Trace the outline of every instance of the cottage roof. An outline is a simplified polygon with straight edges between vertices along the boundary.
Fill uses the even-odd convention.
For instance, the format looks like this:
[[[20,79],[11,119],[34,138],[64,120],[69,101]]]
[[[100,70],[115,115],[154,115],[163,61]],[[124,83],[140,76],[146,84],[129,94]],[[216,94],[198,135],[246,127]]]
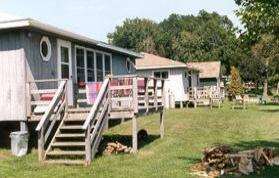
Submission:
[[[210,61],[208,62],[191,62],[187,63],[187,67],[191,69],[195,69],[199,71],[200,72],[199,75],[200,78],[219,78],[220,76],[221,66],[221,62],[219,61]]]
[[[99,47],[108,49],[117,52],[131,56],[140,58],[142,56],[138,53],[122,48],[110,45],[100,41],[95,40],[91,38],[84,36],[65,30],[58,28],[48,24],[43,23],[39,21],[32,19],[28,18],[26,19],[18,19],[5,21],[1,21],[0,24],[0,30],[8,29],[27,28],[29,27],[34,28],[45,31],[55,34],[65,37],[66,37],[79,41],[95,45]]]
[[[187,68],[186,64],[182,62],[176,61],[163,57],[158,56],[153,54],[145,53],[141,53],[143,56],[143,58],[137,58],[136,61],[136,69],[139,70],[156,69],[177,68]]]

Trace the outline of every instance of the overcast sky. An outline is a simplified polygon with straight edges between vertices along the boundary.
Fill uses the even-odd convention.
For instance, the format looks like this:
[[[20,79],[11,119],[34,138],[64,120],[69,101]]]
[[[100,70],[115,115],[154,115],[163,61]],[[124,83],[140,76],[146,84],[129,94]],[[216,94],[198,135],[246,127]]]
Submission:
[[[62,28],[84,35],[91,37],[97,40],[107,41],[107,33],[112,32],[117,24],[121,24],[125,18],[143,17],[151,19],[158,22],[167,17],[172,13],[177,13],[186,15],[189,14],[197,14],[202,8],[210,12],[215,11],[222,15],[227,15],[233,22],[236,26],[240,26],[240,23],[233,11],[237,8],[233,0],[0,0],[0,20],[7,20],[15,18],[25,18],[30,17],[55,26]]]

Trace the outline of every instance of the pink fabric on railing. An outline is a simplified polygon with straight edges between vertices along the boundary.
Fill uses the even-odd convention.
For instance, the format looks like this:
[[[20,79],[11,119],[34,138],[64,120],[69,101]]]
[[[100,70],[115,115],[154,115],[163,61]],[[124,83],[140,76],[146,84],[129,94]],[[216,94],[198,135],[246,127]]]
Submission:
[[[143,79],[138,79],[137,83],[138,89],[138,91],[144,91],[145,89],[145,80]]]
[[[95,101],[101,88],[103,82],[89,82],[91,83],[86,83],[86,94],[87,104],[94,104]]]
[[[41,95],[41,100],[44,101],[51,101],[52,99],[55,95],[55,93],[46,93]]]

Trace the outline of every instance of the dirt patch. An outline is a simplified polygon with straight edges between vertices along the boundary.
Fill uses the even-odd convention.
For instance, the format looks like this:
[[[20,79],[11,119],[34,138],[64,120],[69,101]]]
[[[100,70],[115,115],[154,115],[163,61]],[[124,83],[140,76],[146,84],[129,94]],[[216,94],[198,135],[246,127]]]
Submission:
[[[7,152],[0,152],[0,161],[6,159],[7,159],[7,158],[12,156],[11,153]]]

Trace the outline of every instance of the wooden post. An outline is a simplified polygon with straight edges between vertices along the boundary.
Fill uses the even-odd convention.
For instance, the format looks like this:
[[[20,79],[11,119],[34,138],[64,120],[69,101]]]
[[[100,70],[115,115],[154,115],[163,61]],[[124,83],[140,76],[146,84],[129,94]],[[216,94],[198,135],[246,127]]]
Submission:
[[[154,103],[156,111],[158,110],[158,99],[157,94],[158,96],[157,89],[157,80],[155,79],[153,80],[154,88]]]
[[[133,89],[133,105],[134,113],[136,113],[137,115],[138,111],[138,92],[137,81],[137,77],[134,77],[133,80],[132,84],[133,83],[132,89],[133,87],[132,91]]]
[[[32,112],[31,109],[31,99],[32,99],[30,91],[30,83],[26,83],[26,109],[27,117],[31,117],[32,113],[30,112]]]
[[[85,146],[86,159],[85,157],[86,161],[86,165],[90,165],[91,163],[91,156],[92,158],[91,153],[92,153],[91,146],[91,142],[90,131],[90,127],[89,125],[86,131]]]
[[[65,106],[65,113],[68,113],[68,84],[67,86],[68,81],[66,81],[64,93],[65,101],[66,105]]]
[[[195,99],[194,104],[194,108],[197,108],[197,99]]]
[[[183,101],[180,101],[180,107],[182,110],[183,106]]]
[[[20,124],[20,131],[27,131],[28,133],[28,126],[26,121],[21,121]]]
[[[149,94],[148,90],[149,78],[145,78],[145,99],[146,113],[148,113],[149,109]]]
[[[136,153],[138,149],[138,143],[137,132],[138,130],[137,119],[134,115],[132,119],[132,143],[133,153]]]
[[[44,156],[45,152],[44,145],[45,138],[44,135],[44,126],[38,133],[38,155],[39,161],[43,161],[44,160]]]
[[[165,103],[166,105],[165,100],[165,96],[166,98],[165,93],[165,88],[164,90],[165,85],[165,81],[163,80],[161,80],[161,90],[162,104],[164,109],[165,107]]]
[[[194,108],[197,108],[197,98],[198,100],[197,96],[198,98],[197,93],[197,87],[194,87]]]
[[[160,114],[160,134],[161,140],[164,136],[164,111],[161,111]]]

